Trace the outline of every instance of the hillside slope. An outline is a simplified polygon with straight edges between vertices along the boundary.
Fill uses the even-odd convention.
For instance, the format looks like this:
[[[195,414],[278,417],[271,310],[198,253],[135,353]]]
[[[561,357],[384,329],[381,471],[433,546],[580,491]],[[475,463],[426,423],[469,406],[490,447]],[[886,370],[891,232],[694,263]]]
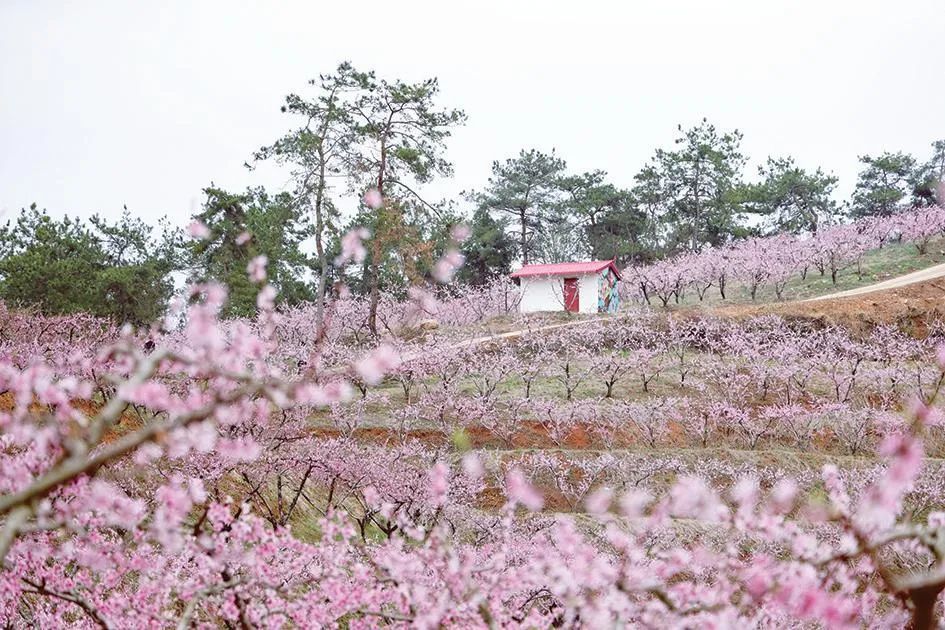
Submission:
[[[718,307],[713,311],[719,315],[729,317],[748,317],[771,314],[789,318],[799,318],[815,320],[825,325],[841,325],[860,332],[884,323],[894,325],[922,337],[935,322],[945,321],[945,273],[944,268],[941,273],[928,280],[904,283],[894,288],[884,288],[885,282],[842,293],[809,300],[751,305],[735,305]]]

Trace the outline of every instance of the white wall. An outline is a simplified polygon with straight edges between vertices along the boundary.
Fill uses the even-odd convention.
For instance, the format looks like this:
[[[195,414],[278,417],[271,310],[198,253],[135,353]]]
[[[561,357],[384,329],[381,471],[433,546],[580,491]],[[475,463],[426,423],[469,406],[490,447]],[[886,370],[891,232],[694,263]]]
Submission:
[[[598,301],[599,297],[599,273],[582,275],[578,277],[579,293],[579,312],[586,314],[593,314],[597,312]]]
[[[564,311],[563,284],[564,277],[556,276],[554,277],[525,277],[520,279],[522,296],[519,309],[521,313],[527,313],[545,311]],[[598,274],[586,274],[578,277],[579,303],[579,312],[591,314],[597,312],[598,296]]]
[[[520,279],[521,297],[519,309],[521,313],[527,313],[545,311],[563,311],[563,283],[561,277],[524,277]]]

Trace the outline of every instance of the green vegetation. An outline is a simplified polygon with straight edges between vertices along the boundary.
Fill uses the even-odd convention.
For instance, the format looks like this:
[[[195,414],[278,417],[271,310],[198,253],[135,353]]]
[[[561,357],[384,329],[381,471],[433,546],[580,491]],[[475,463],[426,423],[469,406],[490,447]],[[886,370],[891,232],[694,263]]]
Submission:
[[[766,164],[759,167],[759,174],[763,179],[760,183],[746,185],[742,194],[749,211],[767,217],[771,233],[789,232],[793,233],[816,232],[822,220],[836,216],[839,212],[833,196],[838,179],[818,169],[811,173],[796,165],[793,158],[768,158]]]
[[[191,242],[189,249],[189,261],[192,281],[214,281],[224,284],[229,289],[229,299],[224,312],[226,316],[249,316],[255,313],[258,288],[247,276],[248,263],[259,254],[268,258],[267,270],[270,283],[279,291],[278,298],[281,303],[294,304],[313,298],[313,290],[305,278],[305,271],[311,267],[311,261],[301,250],[301,242],[311,234],[311,226],[290,195],[283,193],[272,197],[262,188],[250,189],[239,195],[212,187],[203,190],[207,197],[203,210],[193,217],[209,229],[209,237]]]
[[[125,213],[114,225],[98,217],[55,219],[33,206],[0,230],[0,300],[54,314],[84,311],[137,326],[151,322],[164,313],[178,281],[216,281],[230,292],[225,316],[251,316],[256,310],[257,284],[246,277],[249,262],[267,260],[269,277],[282,304],[315,301],[318,328],[324,331],[324,299],[339,282],[369,299],[368,330],[378,336],[377,311],[382,292],[403,299],[411,286],[432,285],[438,261],[448,252],[452,260],[466,259],[455,278],[463,285],[478,285],[507,274],[515,263],[543,263],[587,259],[614,259],[619,266],[650,262],[764,234],[810,234],[841,220],[898,213],[911,205],[926,206],[941,203],[941,181],[945,173],[945,140],[935,141],[925,159],[898,151],[860,157],[862,168],[852,198],[842,204],[836,197],[837,178],[819,168],[799,165],[790,157],[768,157],[751,182],[740,131],[719,129],[705,118],[690,128],[680,125],[670,148],[656,148],[651,159],[622,185],[600,168],[574,172],[555,150],[522,149],[513,158],[493,161],[490,178],[476,191],[462,193],[468,207],[429,198],[424,186],[454,172],[446,147],[452,132],[467,121],[464,110],[443,105],[436,77],[414,82],[383,78],[345,62],[309,83],[311,93],[288,93],[281,109],[290,119],[288,129],[250,154],[250,171],[260,162],[272,162],[288,171],[287,190],[276,192],[253,186],[241,193],[208,186],[205,205],[191,217],[201,237],[186,244],[180,229],[161,223],[155,228]],[[859,286],[941,261],[937,252],[919,256],[908,247],[892,246],[864,257],[856,273],[844,272],[835,287],[813,273],[789,283],[783,298],[799,299]],[[359,254],[337,269],[332,263],[354,237]],[[469,223],[469,239],[454,243],[455,226]],[[746,292],[733,286],[730,302],[746,301]],[[346,198],[355,211],[343,217]],[[759,299],[772,298],[770,289],[762,288]],[[680,301],[689,305],[697,299],[690,294]]]
[[[127,209],[117,223],[110,223],[95,215],[87,222],[67,217],[56,219],[34,205],[22,211],[17,219],[0,228],[0,299],[14,305],[38,307],[45,314],[60,314],[86,312],[124,322],[139,324],[150,322],[162,314],[173,291],[170,273],[180,266],[182,239],[179,231],[162,222],[160,234],[139,219],[132,218]]]
[[[466,262],[459,271],[458,280],[471,285],[481,285],[494,278],[508,274],[515,256],[515,242],[506,232],[507,222],[504,218],[494,219],[487,210],[480,208],[474,212],[471,224],[469,237],[463,244],[462,252]]]

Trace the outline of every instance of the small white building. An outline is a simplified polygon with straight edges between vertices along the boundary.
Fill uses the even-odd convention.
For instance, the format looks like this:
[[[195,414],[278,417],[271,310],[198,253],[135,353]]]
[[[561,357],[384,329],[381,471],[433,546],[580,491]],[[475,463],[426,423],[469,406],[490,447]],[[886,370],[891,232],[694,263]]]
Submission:
[[[521,287],[520,312],[563,311],[582,313],[616,312],[619,307],[618,281],[620,277],[613,260],[526,265],[510,275]]]

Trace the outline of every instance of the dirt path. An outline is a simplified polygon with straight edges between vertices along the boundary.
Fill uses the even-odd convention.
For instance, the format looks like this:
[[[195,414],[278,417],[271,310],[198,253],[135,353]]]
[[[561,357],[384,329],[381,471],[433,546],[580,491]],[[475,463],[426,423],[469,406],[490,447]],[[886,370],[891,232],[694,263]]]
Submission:
[[[861,295],[883,290],[892,289],[945,276],[945,263],[943,263],[894,278],[854,289],[838,292],[804,300],[801,302],[810,302],[855,296]]]
[[[451,345],[450,348],[459,348],[474,345],[493,340],[502,339],[510,339],[517,338],[525,334],[536,332],[542,332],[559,328],[569,327],[587,324],[593,322],[600,321],[600,318],[590,318],[575,321],[546,325],[534,328],[526,328],[469,339]]]
[[[469,347],[496,340],[515,339],[526,334],[549,331],[554,329],[584,325],[594,322],[598,322],[601,318],[596,317],[567,322],[552,324],[531,328],[520,329],[472,338],[450,344],[438,350],[439,352]],[[423,354],[409,354],[401,357],[401,361],[408,361],[417,359],[425,355]]]

